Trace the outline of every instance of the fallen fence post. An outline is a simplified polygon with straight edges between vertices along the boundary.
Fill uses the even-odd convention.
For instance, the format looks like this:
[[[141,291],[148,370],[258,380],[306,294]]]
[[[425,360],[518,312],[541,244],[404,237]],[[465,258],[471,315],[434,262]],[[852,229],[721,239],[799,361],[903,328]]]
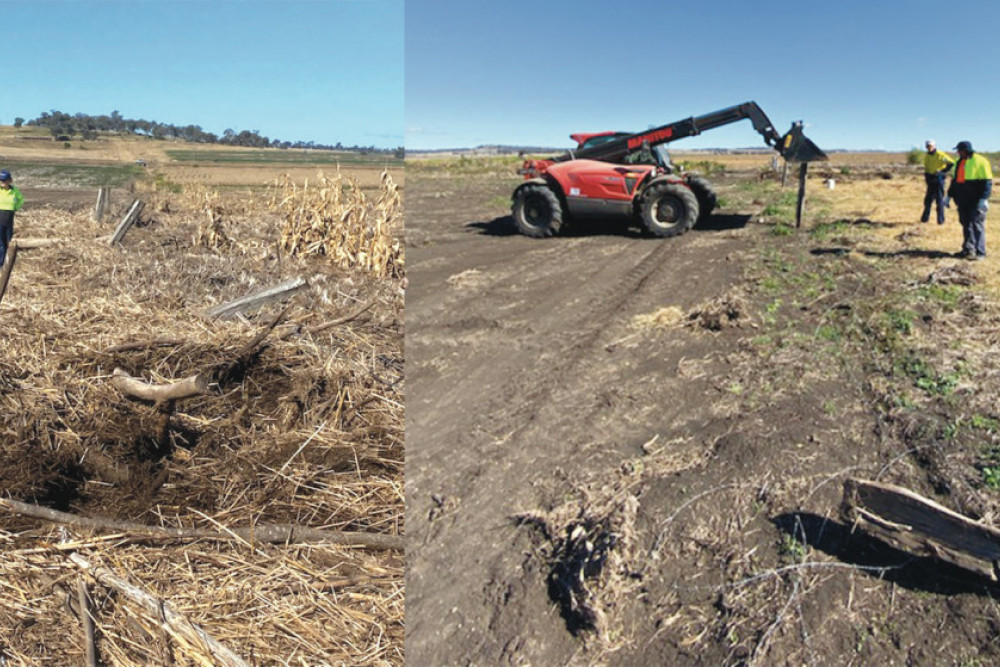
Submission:
[[[227,319],[273,302],[280,301],[308,286],[308,282],[303,278],[299,277],[285,282],[273,287],[262,290],[236,300],[225,303],[206,310],[204,314],[210,319]]]
[[[921,556],[939,559],[986,577],[993,581],[1000,581],[998,566],[1000,559],[1000,530],[975,521],[904,488],[878,482],[849,479],[845,481],[842,511],[843,517],[852,527],[875,537],[898,549]]]
[[[110,239],[110,245],[119,244],[127,232],[137,220],[145,204],[140,200],[135,200],[128,212],[121,221]]]

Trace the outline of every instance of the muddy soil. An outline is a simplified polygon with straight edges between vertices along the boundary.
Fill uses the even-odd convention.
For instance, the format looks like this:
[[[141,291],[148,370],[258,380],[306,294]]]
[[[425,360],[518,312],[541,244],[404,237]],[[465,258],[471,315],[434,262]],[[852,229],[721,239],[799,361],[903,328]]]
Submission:
[[[861,361],[838,357],[836,341],[828,350],[804,350],[786,341],[813,334],[854,298],[874,295],[879,287],[837,250],[803,235],[777,236],[754,220],[761,207],[746,204],[719,210],[707,223],[676,239],[658,240],[624,227],[592,227],[546,241],[519,237],[501,203],[518,181],[512,179],[409,172],[407,215],[407,662],[414,665],[519,664],[962,664],[996,654],[995,632],[1000,616],[989,585],[851,533],[837,513],[846,476],[871,477],[904,467],[907,442],[873,405],[867,369]],[[812,263],[841,277],[814,301],[786,294],[785,302],[761,291],[762,275],[791,261]],[[719,184],[722,198],[739,202],[737,178]],[[647,324],[667,312],[679,313],[666,327]],[[921,492],[930,488],[918,470],[910,479]]]

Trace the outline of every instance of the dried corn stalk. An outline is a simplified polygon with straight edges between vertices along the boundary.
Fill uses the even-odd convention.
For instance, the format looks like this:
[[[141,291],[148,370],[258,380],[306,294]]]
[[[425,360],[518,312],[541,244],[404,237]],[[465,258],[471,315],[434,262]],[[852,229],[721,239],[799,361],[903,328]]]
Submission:
[[[331,178],[320,173],[317,184],[310,186],[307,181],[301,189],[287,175],[276,182],[270,204],[284,215],[284,221],[280,238],[281,247],[292,255],[315,254],[328,256],[340,266],[366,270],[380,277],[401,275],[403,271],[403,254],[401,240],[394,235],[394,230],[401,222],[401,199],[397,187],[387,170],[382,173],[378,198],[372,203],[355,179],[345,178],[339,171]]]
[[[203,209],[205,216],[199,225],[194,238],[194,244],[217,250],[230,246],[232,242],[225,231],[223,220],[225,209],[221,203],[217,192],[206,192],[203,196]]]

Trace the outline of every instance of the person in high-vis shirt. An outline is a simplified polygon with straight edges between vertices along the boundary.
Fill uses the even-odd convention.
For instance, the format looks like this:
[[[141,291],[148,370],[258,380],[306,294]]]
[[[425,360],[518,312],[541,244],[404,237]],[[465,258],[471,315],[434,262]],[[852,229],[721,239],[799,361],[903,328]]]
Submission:
[[[963,232],[963,245],[961,251],[955,256],[976,260],[986,256],[985,235],[985,227],[986,213],[989,208],[988,200],[992,192],[992,170],[988,160],[974,151],[969,141],[960,141],[955,148],[960,156],[955,165],[953,177],[947,192],[946,205],[951,201],[955,202]]]
[[[2,266],[6,258],[7,250],[11,242],[13,233],[14,213],[23,207],[23,197],[19,189],[14,187],[9,170],[3,169],[0,173],[0,266]]]
[[[926,151],[923,157],[923,161],[925,172],[926,189],[923,212],[920,220],[923,224],[928,222],[932,203],[936,204],[937,220],[939,225],[945,223],[945,208],[944,204],[945,190],[945,178],[955,161],[947,154],[937,149],[935,140],[930,139],[925,142]]]

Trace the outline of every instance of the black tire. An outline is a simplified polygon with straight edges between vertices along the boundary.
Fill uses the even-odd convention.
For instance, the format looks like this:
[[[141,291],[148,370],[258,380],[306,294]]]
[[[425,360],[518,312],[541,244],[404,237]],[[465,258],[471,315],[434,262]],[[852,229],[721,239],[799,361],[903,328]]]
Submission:
[[[717,196],[710,183],[705,179],[696,175],[690,175],[687,180],[688,184],[698,200],[699,206],[699,216],[696,224],[704,221],[710,216],[717,206],[718,202]]]
[[[558,197],[549,187],[539,184],[529,184],[521,187],[515,192],[512,209],[512,213],[516,226],[521,233],[529,237],[540,238],[553,236],[559,232],[563,223],[563,210]]]
[[[641,221],[646,230],[657,237],[670,237],[682,234],[692,227],[697,221],[699,213],[699,202],[691,189],[680,183],[668,182],[652,184],[644,194],[640,208]]]

